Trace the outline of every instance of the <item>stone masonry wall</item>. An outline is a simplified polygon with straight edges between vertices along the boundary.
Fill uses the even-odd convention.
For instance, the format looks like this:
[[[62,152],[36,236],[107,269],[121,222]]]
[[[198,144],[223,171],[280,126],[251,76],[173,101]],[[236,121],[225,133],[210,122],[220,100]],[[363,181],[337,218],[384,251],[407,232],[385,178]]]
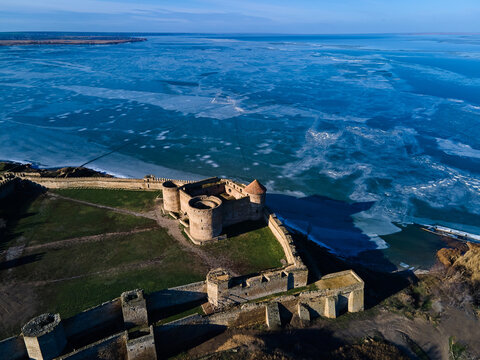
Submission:
[[[137,190],[162,190],[162,183],[166,181],[171,181],[180,186],[181,185],[191,182],[187,180],[176,180],[161,178],[126,179],[120,178],[95,177],[77,178],[54,178],[34,176],[30,174],[15,174],[22,179],[30,181],[51,189],[74,188],[93,188],[114,189]]]
[[[94,337],[97,332],[100,339],[104,329],[109,328],[115,328],[119,324],[123,324],[122,308],[120,298],[117,298],[113,300],[84,311],[72,317],[62,320],[65,332],[67,338],[72,338],[82,336],[86,334]]]
[[[122,332],[104,339],[59,357],[55,360],[89,360],[93,359],[118,360],[127,360],[126,347],[126,332]]]

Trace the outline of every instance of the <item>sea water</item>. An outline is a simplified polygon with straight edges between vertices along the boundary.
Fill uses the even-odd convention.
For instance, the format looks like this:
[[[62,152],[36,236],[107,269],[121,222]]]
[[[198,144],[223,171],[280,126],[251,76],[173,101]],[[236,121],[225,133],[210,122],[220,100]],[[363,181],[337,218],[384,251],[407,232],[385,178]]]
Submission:
[[[341,256],[358,256],[367,250],[385,249],[378,253],[396,265],[427,266],[433,261],[433,250],[441,246],[435,239],[407,231],[406,236],[386,236],[411,223],[441,224],[480,234],[480,36],[470,35],[268,36],[256,35],[147,35],[147,42],[113,45],[96,45],[9,46],[0,48],[0,159],[30,162],[39,167],[77,166],[83,165],[124,177],[141,177],[148,173],[163,177],[194,179],[217,175],[248,182],[257,177],[269,189],[268,203],[288,224]],[[419,258],[417,248],[428,254]]]

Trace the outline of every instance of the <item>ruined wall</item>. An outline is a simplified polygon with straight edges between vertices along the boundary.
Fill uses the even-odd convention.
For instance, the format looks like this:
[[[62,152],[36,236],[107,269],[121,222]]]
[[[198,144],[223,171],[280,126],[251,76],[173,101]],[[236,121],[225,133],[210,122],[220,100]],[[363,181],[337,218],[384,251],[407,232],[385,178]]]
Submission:
[[[120,296],[122,308],[123,318],[125,326],[128,329],[137,326],[148,326],[148,314],[146,300],[144,296],[143,290],[139,289],[123,292]]]
[[[216,313],[209,316],[207,320],[209,324],[220,325],[230,327],[236,327],[251,326],[257,324],[261,324],[265,323],[265,319],[266,313],[265,304],[245,304],[240,307],[223,312]]]
[[[114,189],[137,190],[161,190],[163,182],[171,181],[180,186],[191,181],[176,180],[161,178],[156,178],[130,179],[118,178],[96,177],[74,178],[54,178],[35,176],[32,174],[17,174],[21,179],[28,180],[48,188],[56,189],[69,188],[95,188]]]
[[[127,334],[127,344],[126,342],[127,358],[129,360],[156,360],[157,358],[154,335],[153,326],[150,326],[145,329],[130,333]]]
[[[117,298],[113,300],[84,311],[70,318],[62,320],[66,336],[70,339],[76,339],[81,342],[81,338],[86,336],[90,339],[100,340],[107,333],[111,334],[117,331],[123,327],[123,321],[122,308],[120,298]]]
[[[56,358],[56,360],[90,360],[94,359],[117,360],[127,360],[126,349],[126,332],[121,332],[84,347],[77,349],[72,352]]]
[[[341,271],[341,272],[333,273],[323,276],[316,284],[321,287],[317,290],[304,292],[299,295],[299,301],[304,304],[317,316],[323,316],[333,318],[345,312],[358,312],[364,310],[364,281],[352,270]],[[324,282],[329,286],[321,286],[320,282]],[[351,280],[346,282],[346,277]]]
[[[284,251],[288,264],[294,264],[303,265],[300,259],[297,257],[295,245],[293,239],[286,228],[283,226],[282,222],[278,219],[276,215],[269,210],[265,208],[264,215],[265,221],[275,237],[278,240]]]
[[[11,360],[21,360],[28,359],[28,355],[24,340],[22,336],[17,336],[15,337],[11,337],[4,340],[0,342],[0,359],[3,355],[3,358]]]
[[[265,271],[256,276],[244,277],[224,277],[223,280],[217,277],[211,272],[214,276],[210,277],[207,274],[207,285],[209,302],[218,307],[224,306],[233,303],[241,303],[277,293],[284,292],[291,289],[306,286],[308,279],[308,269],[303,263],[297,252],[293,239],[276,215],[265,208],[263,215],[269,228],[283,249],[288,265],[280,269]],[[239,202],[242,200],[238,200],[234,202]]]
[[[176,307],[192,303],[198,303],[203,302],[207,299],[206,288],[206,281],[202,281],[186,285],[162,290],[146,295],[147,305],[149,312],[154,311],[167,309],[172,307]]]
[[[218,295],[219,299],[228,299],[237,302],[243,302],[256,299],[278,293],[284,292],[291,289],[305,286],[307,283],[308,272],[307,268],[299,269],[293,266],[288,266],[278,270],[261,272],[260,275],[248,277],[238,283],[238,279],[233,278],[228,288],[224,292],[220,291]]]
[[[237,199],[244,197],[245,197],[244,189],[244,185],[241,185],[233,182],[229,180],[225,180],[225,187],[226,193],[236,198]]]

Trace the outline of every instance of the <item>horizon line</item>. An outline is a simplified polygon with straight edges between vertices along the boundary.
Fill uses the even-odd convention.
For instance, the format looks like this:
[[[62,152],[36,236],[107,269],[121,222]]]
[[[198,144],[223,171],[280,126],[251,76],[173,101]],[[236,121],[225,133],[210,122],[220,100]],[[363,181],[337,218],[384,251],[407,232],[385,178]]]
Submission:
[[[480,32],[438,32],[434,31],[430,32],[379,32],[353,33],[349,32],[329,33],[296,33],[266,32],[185,32],[161,32],[139,31],[80,31],[58,30],[14,30],[12,31],[0,31],[0,34],[11,33],[69,33],[76,34],[74,33],[89,34],[139,34],[162,35],[261,35],[294,36],[317,36],[340,35],[406,35],[414,36],[427,35],[480,35]]]

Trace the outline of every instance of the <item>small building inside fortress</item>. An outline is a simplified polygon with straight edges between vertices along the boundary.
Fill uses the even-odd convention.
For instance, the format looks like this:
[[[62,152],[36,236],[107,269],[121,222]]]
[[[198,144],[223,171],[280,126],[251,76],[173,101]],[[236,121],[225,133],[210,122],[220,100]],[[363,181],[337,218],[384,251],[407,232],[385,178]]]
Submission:
[[[189,225],[185,231],[194,243],[198,244],[217,239],[225,227],[250,220],[254,221],[262,219],[265,202],[266,188],[259,182],[255,180],[248,185],[239,184],[227,179],[213,178],[178,186],[173,181],[167,181],[162,184],[164,211],[173,213]]]

